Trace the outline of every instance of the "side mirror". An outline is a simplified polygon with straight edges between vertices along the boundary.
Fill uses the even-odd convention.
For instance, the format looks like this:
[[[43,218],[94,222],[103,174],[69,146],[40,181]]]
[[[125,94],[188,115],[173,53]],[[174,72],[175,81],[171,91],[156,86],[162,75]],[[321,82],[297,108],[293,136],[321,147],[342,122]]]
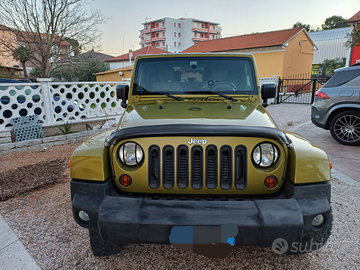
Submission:
[[[270,98],[275,98],[276,96],[277,89],[276,84],[263,84],[261,88],[261,94],[263,101],[263,106],[266,107],[267,107],[267,100]]]
[[[129,90],[129,86],[127,85],[116,85],[116,92],[117,98],[122,100],[122,107],[125,108],[127,107],[126,100],[128,100]]]

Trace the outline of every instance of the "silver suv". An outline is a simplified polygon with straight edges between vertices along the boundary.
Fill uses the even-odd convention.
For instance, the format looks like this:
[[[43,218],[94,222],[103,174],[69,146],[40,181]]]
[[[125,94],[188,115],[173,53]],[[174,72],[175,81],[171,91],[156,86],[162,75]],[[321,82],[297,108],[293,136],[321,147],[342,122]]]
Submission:
[[[331,78],[321,89],[316,92],[314,103],[312,105],[311,119],[314,124],[319,127],[330,131],[333,138],[338,142],[345,145],[352,145],[350,146],[360,145],[360,63],[354,65],[336,70],[334,75]]]

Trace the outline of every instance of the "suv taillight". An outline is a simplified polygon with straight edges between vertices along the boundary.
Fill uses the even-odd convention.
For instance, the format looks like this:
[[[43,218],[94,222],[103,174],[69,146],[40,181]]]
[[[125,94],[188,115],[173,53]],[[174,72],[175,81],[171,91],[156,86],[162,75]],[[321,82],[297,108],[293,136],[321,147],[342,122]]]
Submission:
[[[326,99],[329,99],[329,97],[325,94],[319,90],[317,92],[316,90],[315,97]]]

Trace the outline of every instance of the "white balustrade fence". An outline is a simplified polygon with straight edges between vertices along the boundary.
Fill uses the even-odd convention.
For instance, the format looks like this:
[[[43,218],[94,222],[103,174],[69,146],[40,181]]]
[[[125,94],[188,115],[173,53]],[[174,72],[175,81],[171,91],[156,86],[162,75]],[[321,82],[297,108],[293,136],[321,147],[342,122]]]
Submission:
[[[36,114],[44,126],[62,125],[67,122],[71,123],[114,118],[122,113],[124,109],[121,106],[121,101],[116,101],[116,84],[124,84],[124,82],[80,82],[52,83],[50,79],[38,79],[39,83],[20,83],[0,84],[0,132],[11,130],[12,124],[11,118]]]

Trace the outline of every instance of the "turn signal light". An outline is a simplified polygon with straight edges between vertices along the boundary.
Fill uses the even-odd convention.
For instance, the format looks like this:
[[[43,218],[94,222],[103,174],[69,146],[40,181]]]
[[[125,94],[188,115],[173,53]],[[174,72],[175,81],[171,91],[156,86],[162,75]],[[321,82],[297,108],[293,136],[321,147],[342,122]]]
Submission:
[[[68,164],[69,168],[71,168],[71,161],[70,159]]]
[[[333,167],[332,164],[333,163],[329,162],[330,166],[330,171]]]
[[[265,181],[265,185],[266,187],[271,189],[275,188],[278,184],[278,179],[274,176],[270,176],[266,178]]]
[[[130,176],[125,174],[124,174],[120,176],[119,181],[122,186],[127,187],[131,185],[132,184],[132,180]]]

